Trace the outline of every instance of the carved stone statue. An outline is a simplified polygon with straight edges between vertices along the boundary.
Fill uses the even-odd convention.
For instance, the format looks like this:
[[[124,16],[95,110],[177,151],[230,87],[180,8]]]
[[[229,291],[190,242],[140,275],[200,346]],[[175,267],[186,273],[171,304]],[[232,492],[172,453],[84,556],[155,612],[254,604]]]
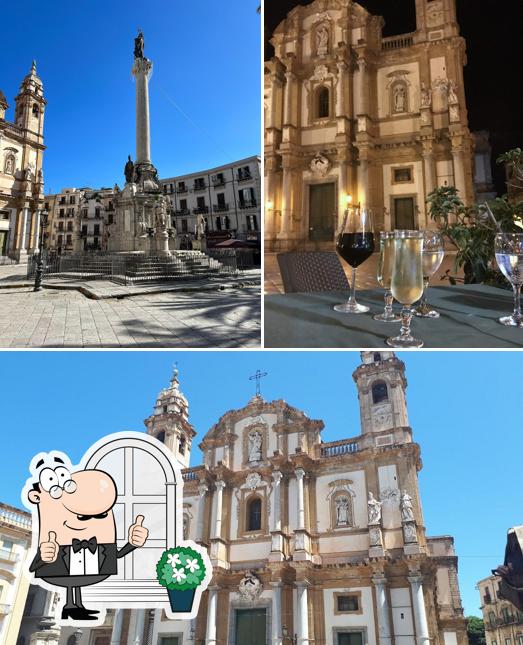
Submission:
[[[400,506],[401,518],[403,522],[414,521],[414,516],[412,504],[412,499],[405,489],[404,491],[403,489],[402,494],[400,501]]]
[[[382,503],[374,497],[373,493],[369,491],[368,498],[368,524],[379,524],[381,520],[381,511]]]
[[[336,525],[349,525],[350,521],[349,509],[350,511],[349,502],[347,497],[339,497],[335,499],[336,509]]]
[[[394,89],[394,111],[397,113],[401,113],[406,111],[406,87],[402,84],[398,84]]]
[[[448,88],[448,103],[451,104],[457,104],[458,102],[457,89],[457,84],[453,81],[449,81]]]
[[[425,82],[422,82],[421,87],[421,108],[430,108],[432,99],[432,93],[430,88],[426,86]]]
[[[14,170],[14,160],[12,156],[8,156],[5,163],[5,173],[8,174],[13,174]]]
[[[328,54],[329,35],[329,31],[326,25],[322,23],[316,32],[317,55],[320,56]]]
[[[126,183],[131,183],[133,182],[134,172],[134,164],[131,159],[130,155],[128,155],[128,160],[125,165],[124,170],[125,177],[126,179]]]
[[[165,199],[161,198],[155,208],[155,223],[156,227],[162,230],[166,228],[167,216]]]
[[[205,235],[205,230],[206,226],[204,217],[201,213],[197,215],[196,220],[195,232],[197,240],[198,239],[202,239]]]
[[[255,432],[250,433],[248,439],[248,458],[249,462],[257,462],[261,461],[262,457],[262,435],[257,431],[253,431]]]
[[[255,602],[261,594],[263,590],[263,586],[260,580],[253,571],[248,571],[239,583],[238,592],[243,600],[249,602]]]
[[[144,39],[143,34],[141,30],[139,30],[138,35],[135,39],[134,52],[134,58],[144,59]]]

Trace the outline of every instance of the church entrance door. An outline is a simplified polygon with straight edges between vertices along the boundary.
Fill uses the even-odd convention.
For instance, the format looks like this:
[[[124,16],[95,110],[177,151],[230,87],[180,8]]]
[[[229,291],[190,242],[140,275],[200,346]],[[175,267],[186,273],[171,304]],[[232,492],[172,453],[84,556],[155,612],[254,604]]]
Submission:
[[[309,241],[322,242],[326,241],[330,242],[334,240],[335,212],[335,183],[327,183],[323,184],[311,184],[309,187]]]
[[[394,198],[394,228],[400,230],[412,230],[416,228],[415,224],[414,209],[414,198],[411,197]]]
[[[338,633],[338,638],[337,645],[363,645],[363,634],[360,632],[349,632],[347,633]]]
[[[266,645],[267,641],[266,626],[266,609],[262,608],[255,608],[251,609],[236,609],[236,620],[235,641],[236,645],[243,645],[249,643],[249,645]]]

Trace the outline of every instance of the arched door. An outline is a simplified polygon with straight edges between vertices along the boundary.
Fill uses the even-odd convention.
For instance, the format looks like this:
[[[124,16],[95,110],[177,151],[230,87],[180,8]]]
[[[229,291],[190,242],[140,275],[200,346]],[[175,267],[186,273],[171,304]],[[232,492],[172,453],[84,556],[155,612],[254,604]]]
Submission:
[[[128,530],[139,514],[144,516],[143,524],[149,531],[149,536],[145,545],[118,560],[118,574],[98,584],[83,589],[84,599],[96,602],[102,602],[108,606],[129,607],[150,606],[156,602],[161,606],[167,601],[165,590],[156,580],[156,565],[164,549],[176,546],[177,520],[176,476],[171,462],[160,448],[147,439],[120,436],[96,447],[85,463],[85,469],[99,468],[110,474],[116,482],[118,494],[114,511],[118,549],[128,542]]]

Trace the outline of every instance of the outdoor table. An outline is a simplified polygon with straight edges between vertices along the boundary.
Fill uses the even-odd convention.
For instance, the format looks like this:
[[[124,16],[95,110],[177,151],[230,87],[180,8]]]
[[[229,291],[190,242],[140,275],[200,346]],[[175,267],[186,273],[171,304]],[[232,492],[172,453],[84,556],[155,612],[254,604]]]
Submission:
[[[371,307],[370,312],[365,314],[346,314],[333,311],[333,305],[348,300],[348,292],[326,292],[281,294],[265,296],[265,317],[264,322],[265,348],[380,348],[386,346],[385,338],[399,335],[400,323],[386,323],[373,320],[372,315],[384,310],[384,290],[357,290],[356,299],[360,303]],[[497,321],[500,316],[513,313],[513,291],[481,285],[461,285],[457,286],[430,287],[427,292],[428,302],[441,314],[439,318],[421,318],[413,316],[411,328],[413,336],[422,339],[426,348],[504,348],[523,347],[523,329],[503,326]],[[398,312],[402,306],[395,302],[393,311]]]

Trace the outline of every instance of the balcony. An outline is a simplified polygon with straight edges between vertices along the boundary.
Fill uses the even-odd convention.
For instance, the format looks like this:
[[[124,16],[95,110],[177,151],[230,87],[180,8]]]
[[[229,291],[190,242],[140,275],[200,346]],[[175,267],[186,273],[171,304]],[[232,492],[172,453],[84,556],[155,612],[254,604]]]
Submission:
[[[179,210],[175,210],[174,213],[175,216],[186,216],[190,215],[190,209],[181,209]]]
[[[330,442],[320,446],[320,457],[331,457],[355,453],[359,451],[358,439],[348,439],[334,442]]]
[[[199,474],[201,472],[205,472],[205,466],[197,466],[189,468],[182,470],[182,479],[185,481],[197,481],[200,479]]]
[[[0,561],[8,562],[13,563],[18,561],[19,559],[19,554],[13,553],[11,550],[0,548]]]
[[[211,180],[214,187],[217,187],[224,186],[226,182],[225,183],[225,179],[222,175],[222,177],[217,177]]]
[[[193,190],[196,191],[206,190],[206,186],[205,182],[194,182],[193,186]]]
[[[181,194],[186,194],[188,191],[188,187],[184,186],[177,186],[176,189],[176,193]]]
[[[257,205],[257,200],[250,200],[248,201],[240,201],[239,206],[240,210],[241,209],[255,208]]]
[[[237,176],[237,181],[240,182],[251,180],[253,179],[253,178],[250,172],[246,172],[238,171]]]
[[[210,209],[206,206],[202,206],[204,207],[200,207],[194,208],[192,212],[196,215],[201,214],[208,214],[209,210]]]
[[[216,204],[218,205],[213,205],[213,212],[217,213],[221,212],[225,212],[229,210],[229,204]]]
[[[404,34],[404,35],[385,38],[382,41],[382,51],[388,51],[404,48],[413,46],[413,34]]]

